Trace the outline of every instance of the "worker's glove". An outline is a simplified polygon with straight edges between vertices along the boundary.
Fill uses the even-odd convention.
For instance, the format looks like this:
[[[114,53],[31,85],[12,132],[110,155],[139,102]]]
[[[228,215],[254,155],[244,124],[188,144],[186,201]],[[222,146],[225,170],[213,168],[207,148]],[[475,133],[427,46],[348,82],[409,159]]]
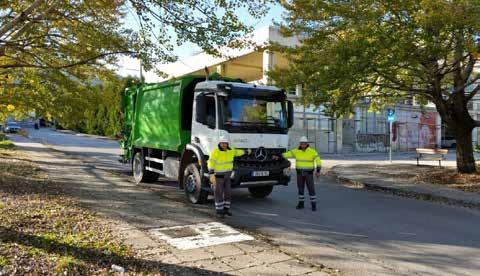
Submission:
[[[321,167],[318,167],[316,170],[315,175],[316,177],[320,177],[321,173],[320,175]]]
[[[216,179],[214,174],[211,174],[209,178],[209,179],[212,187],[213,189],[216,184]]]
[[[249,147],[246,151],[247,155],[251,155],[252,151]]]

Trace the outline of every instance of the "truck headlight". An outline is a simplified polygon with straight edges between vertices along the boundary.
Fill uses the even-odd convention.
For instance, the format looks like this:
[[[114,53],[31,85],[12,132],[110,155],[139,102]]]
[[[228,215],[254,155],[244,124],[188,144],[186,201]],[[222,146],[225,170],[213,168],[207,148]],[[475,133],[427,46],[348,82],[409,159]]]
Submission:
[[[291,174],[291,169],[288,167],[283,169],[283,174],[286,176],[290,176]]]

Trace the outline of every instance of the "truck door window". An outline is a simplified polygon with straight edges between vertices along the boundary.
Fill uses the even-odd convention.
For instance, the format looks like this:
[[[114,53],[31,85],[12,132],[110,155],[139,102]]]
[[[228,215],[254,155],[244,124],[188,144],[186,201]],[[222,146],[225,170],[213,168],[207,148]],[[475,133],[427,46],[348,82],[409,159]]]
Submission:
[[[216,116],[215,99],[213,96],[210,96],[206,97],[206,104],[207,126],[210,128],[214,129],[216,126]]]

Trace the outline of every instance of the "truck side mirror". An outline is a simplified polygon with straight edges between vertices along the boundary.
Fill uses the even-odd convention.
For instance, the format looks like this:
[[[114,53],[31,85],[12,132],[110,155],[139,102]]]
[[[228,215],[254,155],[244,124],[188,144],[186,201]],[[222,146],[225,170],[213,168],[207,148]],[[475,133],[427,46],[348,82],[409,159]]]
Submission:
[[[291,101],[287,101],[287,106],[288,116],[287,124],[288,128],[291,128],[293,126],[294,120],[294,106],[292,102]]]
[[[204,94],[199,94],[196,98],[196,120],[198,123],[205,124],[207,123],[207,113],[206,106],[207,108],[206,98]]]

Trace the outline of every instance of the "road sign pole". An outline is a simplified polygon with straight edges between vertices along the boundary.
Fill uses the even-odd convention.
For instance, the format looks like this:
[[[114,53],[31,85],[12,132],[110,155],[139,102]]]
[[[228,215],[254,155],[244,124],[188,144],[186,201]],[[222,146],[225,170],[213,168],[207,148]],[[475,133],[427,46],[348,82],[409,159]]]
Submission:
[[[392,163],[392,141],[393,143],[392,138],[392,121],[389,122],[390,134],[389,136],[390,140],[390,151],[389,155],[390,163]]]

